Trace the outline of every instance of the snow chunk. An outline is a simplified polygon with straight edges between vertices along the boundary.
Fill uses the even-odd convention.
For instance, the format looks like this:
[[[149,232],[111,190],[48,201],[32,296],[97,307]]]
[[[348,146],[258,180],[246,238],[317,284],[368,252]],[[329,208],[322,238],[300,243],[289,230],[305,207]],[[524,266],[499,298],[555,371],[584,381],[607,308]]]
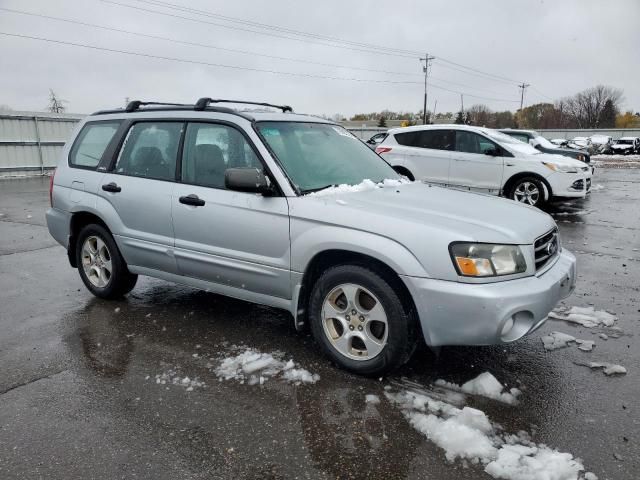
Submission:
[[[587,365],[593,369],[603,368],[603,372],[607,375],[622,374],[626,374],[627,372],[626,368],[620,365],[603,362],[592,362]]]
[[[367,394],[365,397],[365,399],[366,403],[375,404],[373,405],[378,404],[380,403],[380,399],[377,395],[373,394]]]
[[[556,309],[549,314],[549,318],[580,324],[587,328],[591,328],[601,325],[609,327],[613,326],[618,317],[605,311],[598,311],[593,308],[595,307],[576,307],[574,306],[567,310],[565,309]]]
[[[314,197],[366,191],[381,188],[395,187],[406,184],[413,183],[410,180],[402,178],[400,179],[386,179],[381,182],[376,183],[367,178],[360,183],[355,185],[342,184],[337,186],[329,187],[319,191],[310,193],[306,196],[316,196]]]
[[[563,332],[553,331],[551,334],[541,337],[543,344],[545,349],[550,351],[555,350],[561,348],[568,347],[568,343],[571,342],[576,341],[576,338]]]
[[[215,374],[221,379],[228,380],[232,379],[241,381],[243,384],[245,380],[251,385],[258,384],[262,384],[268,379],[274,377],[279,377],[289,382],[297,384],[306,383],[315,383],[320,379],[319,375],[310,373],[308,370],[301,368],[295,368],[296,364],[291,360],[286,362],[282,360],[283,354],[276,352],[272,354],[259,352],[259,350],[247,348],[244,351],[234,356],[224,358],[215,370]]]
[[[517,435],[503,434],[501,427],[491,422],[483,411],[468,407],[460,409],[441,401],[433,399],[426,395],[404,390],[398,393],[385,392],[386,397],[399,407],[412,426],[444,450],[447,460],[453,461],[457,458],[485,466],[483,470],[494,478],[518,480],[577,480],[584,468],[581,462],[570,454],[551,449],[545,445],[532,442],[526,432],[521,432]]]
[[[482,396],[503,402],[509,404],[514,405],[518,403],[517,398],[521,393],[520,389],[514,388],[508,391],[502,391],[506,388],[489,372],[483,372],[477,377],[465,383],[461,386],[440,379],[435,382],[436,385],[453,390],[463,392],[469,394]]]
[[[578,344],[578,349],[584,351],[590,351],[594,348],[595,342],[591,340],[586,340],[576,339],[576,343]]]

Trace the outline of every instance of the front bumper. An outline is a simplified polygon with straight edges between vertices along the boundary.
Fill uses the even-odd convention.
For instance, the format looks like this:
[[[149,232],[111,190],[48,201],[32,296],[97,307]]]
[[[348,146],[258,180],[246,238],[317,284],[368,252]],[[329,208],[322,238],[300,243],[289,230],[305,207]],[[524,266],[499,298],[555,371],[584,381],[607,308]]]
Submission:
[[[576,275],[576,259],[570,251],[563,250],[553,265],[539,275],[506,281],[483,284],[472,284],[406,276],[402,277],[412,295],[417,308],[425,340],[429,346],[454,345],[487,345],[508,343],[514,341],[535,330],[546,321],[547,316],[559,301],[571,294],[575,287]],[[503,333],[503,328],[513,320],[513,326]]]
[[[578,174],[570,174],[557,172],[546,178],[551,187],[553,197],[568,197],[581,198],[586,196],[589,192],[591,188],[591,182],[593,174],[593,167],[584,167],[589,169]]]

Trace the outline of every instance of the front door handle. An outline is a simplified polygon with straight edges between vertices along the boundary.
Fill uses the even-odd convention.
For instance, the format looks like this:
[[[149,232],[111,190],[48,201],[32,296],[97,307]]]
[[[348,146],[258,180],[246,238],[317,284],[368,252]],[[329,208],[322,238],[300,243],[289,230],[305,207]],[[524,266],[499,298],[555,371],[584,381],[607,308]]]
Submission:
[[[504,165],[509,166],[515,166],[515,164],[511,163],[507,163]]]
[[[194,194],[189,194],[191,195],[183,196],[179,197],[179,202],[186,205],[197,206],[203,206],[205,205],[205,201],[201,199],[196,195]]]
[[[110,183],[103,185],[102,186],[102,190],[114,193],[121,192],[122,189],[114,182],[110,182]]]

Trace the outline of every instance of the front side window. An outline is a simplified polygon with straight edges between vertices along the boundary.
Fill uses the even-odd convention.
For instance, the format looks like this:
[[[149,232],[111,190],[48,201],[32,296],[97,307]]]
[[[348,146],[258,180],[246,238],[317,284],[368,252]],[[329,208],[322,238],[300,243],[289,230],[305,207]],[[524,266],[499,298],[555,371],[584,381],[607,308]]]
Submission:
[[[226,125],[205,123],[190,123],[187,128],[184,145],[181,177],[183,182],[191,184],[217,188],[225,188],[225,172],[227,168],[257,168],[262,170],[262,164],[246,139],[237,129]]]
[[[87,123],[82,129],[78,137],[71,150],[69,157],[69,165],[74,166],[88,168],[95,168],[99,163],[108,145],[111,141],[119,127],[121,121],[115,121],[111,122],[103,122]]]
[[[161,180],[175,180],[176,161],[183,124],[175,122],[140,122],[133,125],[128,133],[115,166],[115,173]]]
[[[330,186],[344,184],[353,185],[358,184],[367,179],[377,183],[387,179],[400,179],[399,175],[381,158],[357,138],[342,127],[330,124],[294,122],[274,122],[266,121],[257,123],[258,131],[293,183],[303,194]]]
[[[511,136],[516,139],[521,141],[525,143],[528,143],[529,139],[527,135],[521,134],[508,134]]]
[[[488,151],[495,150],[496,146],[494,143],[484,137],[473,132],[465,131],[456,131],[456,143],[455,150],[459,152],[479,154],[484,154]]]

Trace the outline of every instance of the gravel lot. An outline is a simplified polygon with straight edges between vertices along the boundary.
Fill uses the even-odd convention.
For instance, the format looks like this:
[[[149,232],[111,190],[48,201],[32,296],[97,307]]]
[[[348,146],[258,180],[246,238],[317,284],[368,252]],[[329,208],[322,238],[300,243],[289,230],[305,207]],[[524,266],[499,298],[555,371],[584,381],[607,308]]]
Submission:
[[[409,365],[392,376],[378,380],[362,379],[335,369],[322,357],[309,336],[295,333],[291,319],[281,312],[144,277],[126,301],[106,302],[91,296],[67,261],[64,250],[49,237],[43,217],[48,201],[48,179],[0,180],[0,479],[60,478],[69,479],[110,478],[178,479],[409,478],[465,479],[490,478],[481,467],[458,460],[449,463],[443,450],[417,431],[385,393],[406,391],[442,395],[434,385],[438,378],[459,385],[488,370],[503,384],[523,391],[516,406],[469,394],[463,402],[479,409],[508,432],[527,431],[534,441],[581,458],[586,469],[602,479],[636,479],[640,470],[640,340],[640,228],[640,169],[597,169],[593,192],[585,201],[556,203],[548,209],[559,223],[564,246],[578,255],[579,286],[563,306],[590,307],[615,314],[619,319],[611,326],[589,327],[554,319],[533,335],[507,347],[443,348],[435,354],[421,347]],[[224,359],[246,352],[270,354],[280,370],[271,375],[239,375],[226,379],[219,369]],[[540,338],[556,330],[596,344],[592,351],[580,351],[575,344],[548,352]],[[627,374],[609,376],[583,365],[592,361],[624,365]],[[288,359],[320,378],[285,377]]]

